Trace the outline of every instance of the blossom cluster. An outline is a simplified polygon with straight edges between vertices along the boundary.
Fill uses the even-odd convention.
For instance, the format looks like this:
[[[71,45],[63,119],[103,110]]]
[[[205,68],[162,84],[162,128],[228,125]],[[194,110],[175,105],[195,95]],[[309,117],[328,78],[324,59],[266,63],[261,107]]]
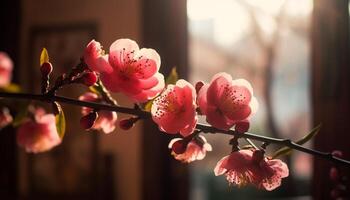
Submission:
[[[119,39],[111,44],[107,53],[99,42],[92,40],[85,49],[83,54],[82,65],[73,69],[69,74],[64,74],[57,79],[55,84],[50,91],[49,77],[53,69],[52,65],[48,60],[48,55],[44,54],[41,64],[42,82],[42,93],[49,95],[54,94],[66,84],[80,83],[89,86],[90,90],[79,97],[79,101],[116,105],[116,101],[110,97],[109,92],[124,94],[136,104],[138,108],[149,112],[160,131],[177,137],[169,142],[169,147],[174,158],[183,162],[188,163],[198,160],[202,160],[208,152],[212,151],[212,147],[197,127],[198,116],[202,114],[211,126],[221,130],[229,130],[233,127],[239,134],[248,131],[251,117],[255,114],[258,108],[258,101],[254,95],[252,85],[245,79],[234,79],[227,73],[219,73],[214,75],[209,83],[199,81],[194,85],[182,79],[167,84],[161,71],[161,59],[159,55],[154,49],[140,48],[135,41],[128,39]],[[249,184],[271,191],[280,185],[281,179],[288,176],[288,167],[280,160],[266,157],[263,150],[253,148],[240,150],[237,143],[230,154],[219,161],[214,171],[216,175],[225,175],[229,183],[241,186]],[[56,114],[46,114],[42,108],[31,108],[30,116],[22,120],[17,131],[17,143],[27,151],[35,153],[47,151],[61,143],[62,139],[60,132],[57,127],[61,117],[56,110]],[[115,112],[82,107],[80,124],[86,130],[99,130],[105,133],[110,133],[114,131],[118,121],[121,129],[130,129],[140,119],[136,117],[120,120]],[[0,87],[6,87],[10,82],[12,66],[12,62],[6,54],[0,54]],[[0,114],[0,128],[12,123],[12,118],[7,108],[3,108]],[[151,104],[148,110],[141,106]]]

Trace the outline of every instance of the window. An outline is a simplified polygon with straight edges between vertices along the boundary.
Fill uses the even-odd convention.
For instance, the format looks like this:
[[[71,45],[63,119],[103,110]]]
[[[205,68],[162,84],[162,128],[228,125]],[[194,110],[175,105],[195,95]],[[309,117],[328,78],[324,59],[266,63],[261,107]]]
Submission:
[[[208,82],[215,73],[223,71],[230,73],[235,78],[244,78],[251,82],[260,105],[258,112],[252,119],[250,131],[256,133],[289,138],[296,140],[300,138],[310,130],[310,119],[309,68],[310,46],[309,41],[310,15],[313,7],[312,0],[210,0],[187,0],[189,34],[189,58],[191,69],[190,77],[192,82],[203,80]],[[230,152],[230,148],[227,137],[222,135],[214,137],[206,136],[213,147],[213,152],[208,153],[205,160],[191,165],[192,185],[191,199],[232,199],[239,196],[240,199],[248,198],[266,197],[309,196],[308,186],[311,173],[311,157],[300,153],[293,153],[291,157],[293,165],[290,165],[291,176],[283,186],[272,193],[268,193],[251,188],[241,189],[238,193],[235,187],[228,187],[223,177],[215,178],[213,170],[217,161]],[[268,150],[272,150],[277,146],[270,146]],[[301,183],[306,187],[300,187]]]

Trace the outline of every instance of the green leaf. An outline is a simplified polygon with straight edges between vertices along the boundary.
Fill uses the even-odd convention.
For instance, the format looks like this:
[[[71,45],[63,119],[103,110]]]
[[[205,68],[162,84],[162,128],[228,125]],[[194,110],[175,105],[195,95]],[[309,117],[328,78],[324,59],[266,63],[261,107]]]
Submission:
[[[310,131],[310,133],[309,133],[302,138],[296,142],[297,144],[302,145],[309,141],[310,140],[315,136],[316,136],[319,131],[321,127],[321,124],[319,124]],[[293,149],[289,148],[290,147],[282,147],[275,152],[272,157],[273,159],[283,155],[287,155],[291,153]]]
[[[20,103],[19,108],[20,108],[15,117],[12,123],[12,124],[14,127],[18,127],[27,116],[28,114],[28,110],[29,102],[22,102],[24,103]]]
[[[94,93],[98,95],[103,96],[102,94],[106,92],[106,90],[102,82],[100,81],[102,80],[98,80],[96,84],[92,86],[89,87],[89,90]]]
[[[60,105],[56,102],[54,102],[56,108],[58,112],[55,116],[56,127],[58,134],[61,139],[64,137],[66,126],[65,118],[64,113]]]
[[[179,78],[178,74],[176,70],[176,67],[173,67],[170,73],[166,79],[166,82],[165,80],[166,85],[173,84],[175,84]]]
[[[0,88],[0,91],[12,93],[16,93],[21,91],[21,89],[19,85],[11,83],[11,84],[8,85],[4,87]]]
[[[95,86],[90,86],[89,88],[90,92],[100,95],[100,93],[97,87],[98,86],[93,85]]]
[[[44,65],[42,64],[44,63],[48,63],[49,62],[49,58],[48,51],[47,52],[46,48],[43,48],[42,52],[41,50],[40,61],[40,66]]]

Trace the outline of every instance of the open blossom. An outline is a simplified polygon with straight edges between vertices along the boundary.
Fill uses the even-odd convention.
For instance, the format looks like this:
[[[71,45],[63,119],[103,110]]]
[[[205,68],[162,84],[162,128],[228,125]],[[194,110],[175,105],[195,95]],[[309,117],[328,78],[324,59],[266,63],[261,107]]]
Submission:
[[[5,107],[1,109],[0,112],[0,129],[1,129],[10,124],[13,120],[13,119],[10,113],[8,108]]]
[[[116,127],[117,117],[117,113],[112,111],[100,110],[102,111],[98,111],[98,116],[91,129],[100,130],[101,130],[105,133],[110,133],[114,131]],[[91,92],[88,92],[79,97],[79,100],[83,101],[96,102],[97,102],[101,101],[100,97],[96,94]],[[91,108],[86,107],[82,107],[81,113],[85,116],[89,114],[92,110]]]
[[[183,138],[176,138],[171,140],[168,146],[172,150],[172,154],[174,158],[183,162],[189,163],[194,161],[197,160],[201,160],[206,156],[206,152],[208,151],[212,151],[212,148],[210,144],[206,141],[205,137],[201,136],[197,137],[199,138],[194,138],[187,144],[183,144],[186,143]],[[180,150],[178,149],[179,147],[177,146],[183,146],[185,147],[180,147]]]
[[[195,101],[196,96],[194,87],[189,83],[182,79],[181,79],[176,82],[176,85],[170,84],[167,87],[153,102],[151,110],[152,117],[155,123],[157,123],[161,131],[172,134],[181,133],[184,137],[192,133],[194,129],[197,122],[196,110],[196,106]]]
[[[17,142],[19,146],[24,147],[27,152],[37,153],[47,151],[60,144],[61,140],[57,132],[55,121],[55,116],[52,114],[47,114],[43,113],[41,109],[35,113],[35,120],[29,119],[22,124],[20,126],[17,131]]]
[[[230,128],[235,125],[239,126],[240,130],[247,131],[242,128],[249,128],[249,123],[247,127],[247,119],[256,112],[258,107],[258,103],[256,99],[253,95],[253,90],[249,82],[243,79],[232,80],[232,78],[229,74],[225,73],[217,73],[211,80],[210,84],[206,84],[201,87],[198,93],[198,97],[197,101],[200,108],[202,114],[206,115],[206,119],[208,123],[217,128],[221,129],[226,130]]]
[[[10,84],[12,76],[13,63],[12,61],[6,53],[0,52],[0,87],[4,87]]]
[[[125,94],[135,101],[138,102],[145,102],[155,97],[162,91],[165,86],[164,80],[164,76],[158,72],[161,64],[161,58],[155,50],[146,48],[139,49],[139,47],[135,41],[128,39],[120,39],[111,44],[109,51],[109,55],[103,53],[100,43],[93,40],[87,46],[84,53],[84,59],[90,69],[100,73],[100,78],[107,89],[113,92],[121,92]]]
[[[252,184],[259,188],[263,188],[269,191],[273,190],[281,185],[281,179],[286,177],[289,175],[289,171],[287,165],[279,159],[271,159],[265,158],[261,151],[244,150],[240,150],[231,153],[231,154],[221,159],[217,164],[214,170],[216,176],[225,174],[227,180],[230,184],[234,184],[239,186],[243,186],[248,184]]]

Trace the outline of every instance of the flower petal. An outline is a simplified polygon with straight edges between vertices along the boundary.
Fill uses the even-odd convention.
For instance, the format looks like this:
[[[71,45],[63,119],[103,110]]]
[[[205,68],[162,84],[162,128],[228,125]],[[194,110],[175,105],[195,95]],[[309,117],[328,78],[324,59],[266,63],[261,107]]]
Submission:
[[[232,78],[229,74],[225,73],[219,73],[215,75],[214,75],[208,89],[207,94],[207,101],[209,104],[218,105],[221,101],[221,97],[225,88],[230,86],[231,84]]]
[[[216,165],[215,169],[214,170],[215,176],[218,176],[223,174],[227,172],[227,171],[226,167],[229,156],[227,156],[223,157],[221,160],[220,159]]]
[[[156,65],[157,69],[157,71],[159,70],[161,63],[161,59],[159,55],[154,49],[147,48],[143,48],[139,50],[135,55],[136,58],[140,58],[138,57],[142,56],[142,58],[146,58],[154,61]]]
[[[132,40],[128,39],[119,39],[112,43],[110,47],[109,58],[109,62],[114,69],[120,69],[126,66],[125,65],[125,64],[134,58],[134,54],[139,50],[139,48],[136,42]]]
[[[132,76],[138,79],[147,79],[153,76],[158,70],[156,64],[154,60],[146,59],[141,59],[132,64],[132,68],[134,69],[134,72]]]

